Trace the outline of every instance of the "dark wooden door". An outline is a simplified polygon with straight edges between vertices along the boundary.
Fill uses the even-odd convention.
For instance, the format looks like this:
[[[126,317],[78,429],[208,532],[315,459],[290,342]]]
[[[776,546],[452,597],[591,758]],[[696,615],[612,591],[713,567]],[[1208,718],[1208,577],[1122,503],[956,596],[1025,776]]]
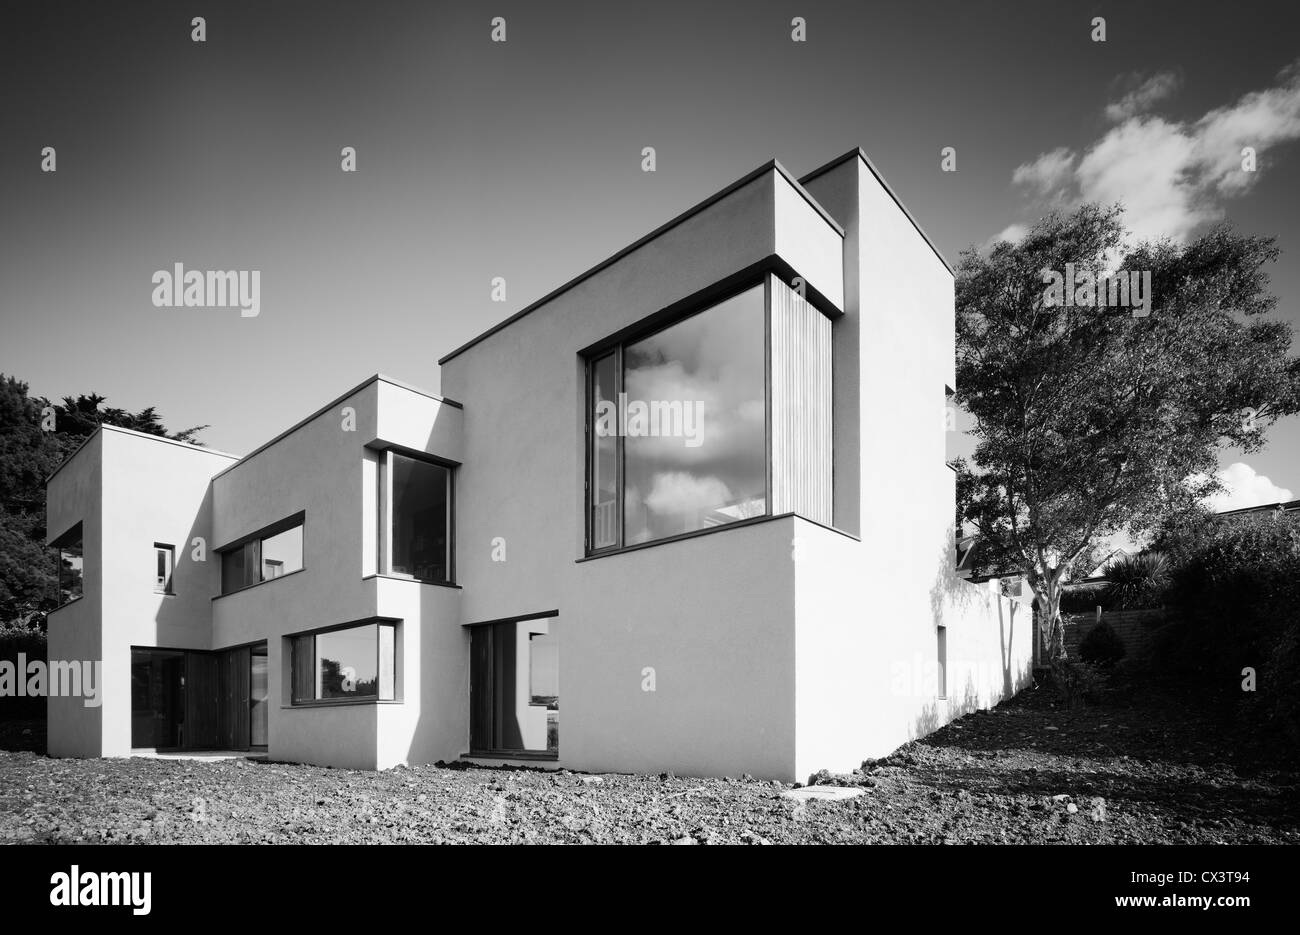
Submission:
[[[220,658],[217,654],[192,652],[185,655],[185,714],[183,730],[182,746],[191,749],[214,749],[221,746],[221,723]]]
[[[221,687],[221,728],[222,746],[234,750],[246,750],[250,744],[250,679],[251,651],[249,647],[241,647],[220,653]]]
[[[493,626],[475,626],[471,630],[471,661],[470,680],[471,702],[471,750],[494,750],[495,742],[493,727]]]

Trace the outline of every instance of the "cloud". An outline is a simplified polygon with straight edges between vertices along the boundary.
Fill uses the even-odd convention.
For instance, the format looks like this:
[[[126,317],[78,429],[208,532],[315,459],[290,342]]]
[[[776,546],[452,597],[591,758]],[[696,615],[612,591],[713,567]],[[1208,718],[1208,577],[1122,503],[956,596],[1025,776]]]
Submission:
[[[1237,462],[1216,473],[1226,489],[1222,492],[1211,496],[1205,503],[1217,512],[1288,501],[1292,499],[1292,490],[1277,486],[1266,476],[1257,474],[1253,468],[1242,462]]]
[[[1180,78],[1174,72],[1161,72],[1145,80],[1138,72],[1121,79],[1121,83],[1131,88],[1119,101],[1111,102],[1105,109],[1105,116],[1113,122],[1119,122],[1145,112],[1155,103],[1171,96],[1179,89]]]
[[[1018,166],[1013,173],[1012,181],[1014,185],[1028,189],[1040,197],[1049,197],[1062,191],[1068,184],[1075,167],[1076,155],[1066,147],[1060,147],[1047,153],[1042,154],[1033,161]]]
[[[1234,103],[1211,110],[1195,121],[1171,120],[1143,111],[1175,90],[1178,82],[1170,73],[1154,76],[1105,109],[1117,123],[1081,152],[1061,146],[1015,168],[1011,181],[1025,194],[1028,208],[1038,213],[1074,207],[1084,202],[1124,203],[1126,223],[1139,240],[1167,236],[1176,241],[1186,241],[1198,227],[1224,216],[1224,200],[1245,194],[1259,181],[1266,151],[1300,138],[1300,66],[1300,62],[1282,71],[1273,87],[1245,94]],[[1249,146],[1256,152],[1257,171],[1244,171],[1242,149]],[[1007,231],[1023,231],[1023,225],[1013,223]]]
[[[683,472],[668,472],[655,475],[652,489],[645,499],[646,506],[655,513],[666,514],[692,514],[702,510],[713,509],[729,502],[732,498],[729,488],[720,478],[711,476],[699,476]]]
[[[1028,225],[1019,223],[1013,223],[991,238],[982,245],[982,250],[986,252],[995,244],[1001,241],[1007,241],[1015,243],[1021,240],[1029,230]]]

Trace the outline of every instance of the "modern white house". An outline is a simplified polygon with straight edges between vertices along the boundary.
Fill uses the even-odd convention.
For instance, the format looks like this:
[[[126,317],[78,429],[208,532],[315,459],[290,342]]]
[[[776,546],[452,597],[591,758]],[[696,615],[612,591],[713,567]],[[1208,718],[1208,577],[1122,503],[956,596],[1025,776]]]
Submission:
[[[945,401],[955,381],[953,271],[859,149],[797,180],[773,160],[441,359],[441,397],[374,375],[242,458],[105,426],[48,479],[49,542],[64,553],[66,603],[48,617],[50,660],[103,660],[102,705],[50,698],[48,741],[51,756],[120,756],[165,749],[264,750],[273,759],[369,769],[459,759],[615,771],[741,776],[803,781],[818,769],[849,770],[970,710],[993,705],[1028,682],[1033,642],[1029,609],[997,586],[958,579],[954,559],[955,474],[945,465]]]

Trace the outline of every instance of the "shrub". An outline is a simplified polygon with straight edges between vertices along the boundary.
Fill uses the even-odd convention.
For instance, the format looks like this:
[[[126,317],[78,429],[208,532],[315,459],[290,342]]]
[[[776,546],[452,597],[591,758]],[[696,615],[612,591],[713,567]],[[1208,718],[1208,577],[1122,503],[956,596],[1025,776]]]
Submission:
[[[1107,585],[1103,583],[1081,584],[1070,588],[1061,595],[1060,610],[1064,613],[1074,614],[1083,613],[1092,613],[1097,605],[1104,605]]]
[[[1090,629],[1080,642],[1079,655],[1083,662],[1106,668],[1113,665],[1126,655],[1125,645],[1108,621],[1103,621]]]
[[[21,621],[0,624],[0,661],[8,661],[16,666],[19,654],[25,655],[27,661],[45,661],[47,656],[47,642],[45,630],[27,625]],[[0,721],[43,717],[47,707],[44,697],[18,697],[0,697]],[[26,678],[25,674],[18,677]]]
[[[1089,663],[1063,658],[1055,661],[1052,666],[1052,684],[1063,699],[1071,707],[1078,707],[1087,702],[1091,703],[1099,701],[1102,693],[1107,686],[1108,681],[1106,673],[1099,667]]]
[[[1169,602],[1175,612],[1174,621],[1160,635],[1154,658],[1162,668],[1191,688],[1206,695],[1241,701],[1242,669],[1255,668],[1258,679],[1258,703],[1246,707],[1273,726],[1295,735],[1300,714],[1300,567],[1300,522],[1279,514],[1252,514],[1229,518],[1218,518],[1193,531],[1171,574]]]
[[[1124,556],[1112,563],[1106,573],[1109,583],[1104,591],[1105,605],[1108,609],[1123,610],[1153,607],[1161,604],[1170,582],[1169,563],[1166,557],[1160,553],[1148,552],[1135,556]]]

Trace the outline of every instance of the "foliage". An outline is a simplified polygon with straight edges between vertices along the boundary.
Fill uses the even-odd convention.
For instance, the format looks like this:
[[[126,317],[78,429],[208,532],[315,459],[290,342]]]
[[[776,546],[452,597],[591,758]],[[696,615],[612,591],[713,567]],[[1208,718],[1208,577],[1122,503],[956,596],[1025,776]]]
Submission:
[[[17,668],[20,653],[24,656],[26,661],[45,661],[47,657],[47,642],[45,633],[33,618],[31,621],[0,622],[0,661],[6,661],[14,664],[17,677],[26,678]],[[43,697],[25,697],[0,697],[0,721],[19,718],[42,717],[45,713],[46,703]]]
[[[1109,623],[1104,620],[1091,628],[1081,641],[1079,647],[1079,654],[1083,662],[1106,668],[1112,666],[1126,655],[1125,647],[1121,639]]]
[[[997,243],[986,256],[968,249],[959,264],[957,288],[958,387],[955,399],[973,417],[976,446],[971,462],[955,461],[964,519],[976,528],[986,547],[979,556],[985,570],[1017,568],[1034,591],[1050,659],[1063,654],[1060,603],[1064,582],[1095,554],[1102,539],[1125,529],[1141,535],[1167,515],[1187,508],[1216,487],[1217,449],[1229,444],[1250,452],[1262,446],[1264,430],[1280,417],[1300,411],[1300,361],[1289,355],[1291,330],[1287,322],[1264,320],[1276,305],[1263,267],[1279,255],[1272,239],[1238,235],[1222,225],[1185,246],[1163,241],[1128,248],[1120,209],[1087,204],[1069,215],[1053,214],[1039,221],[1019,244]],[[1046,301],[1043,270],[1064,271],[1067,263],[1094,275],[1112,268],[1117,257],[1120,269],[1151,272],[1149,315],[1133,316],[1128,309],[1068,307]]]
[[[133,413],[119,408],[100,408],[105,398],[95,393],[65,397],[61,405],[28,394],[28,384],[0,373],[0,622],[25,621],[43,624],[44,614],[56,606],[57,561],[52,551],[45,546],[45,480],[102,423],[193,443],[195,434],[207,426],[194,427],[174,434],[167,432],[154,406]],[[53,414],[53,431],[46,431],[47,414]]]
[[[1294,735],[1300,734],[1300,562],[1300,522],[1277,513],[1260,513],[1213,519],[1189,532],[1180,563],[1173,570],[1168,598],[1176,613],[1155,649],[1155,659],[1164,670],[1205,695],[1242,699],[1243,670],[1255,669],[1258,695],[1255,706],[1266,720]]]
[[[1104,593],[1105,605],[1108,609],[1127,610],[1159,606],[1169,583],[1169,561],[1164,555],[1154,552],[1145,552],[1135,556],[1122,556],[1112,563],[1105,574],[1109,581]]]
[[[1064,701],[1072,708],[1099,701],[1108,684],[1107,673],[1100,667],[1091,663],[1070,659],[1060,656],[1052,664],[1051,668],[1053,685]]]
[[[1062,594],[1060,602],[1060,609],[1062,613],[1076,614],[1085,613],[1093,613],[1096,607],[1105,605],[1107,589],[1107,585],[1104,581],[1071,587]]]

